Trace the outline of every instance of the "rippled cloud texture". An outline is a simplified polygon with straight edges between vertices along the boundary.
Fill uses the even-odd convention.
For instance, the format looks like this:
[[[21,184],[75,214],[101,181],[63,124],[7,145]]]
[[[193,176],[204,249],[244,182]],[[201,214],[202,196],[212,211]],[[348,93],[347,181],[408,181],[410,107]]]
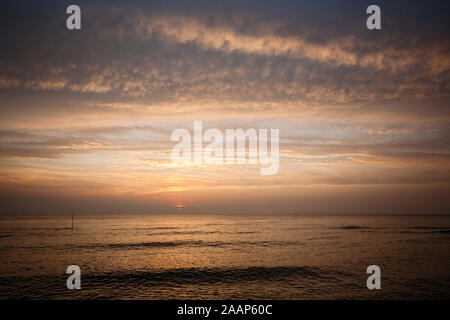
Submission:
[[[370,31],[365,28],[367,1],[222,1],[166,1],[159,3],[143,1],[78,1],[82,14],[82,30],[69,32],[65,26],[67,1],[26,1],[1,4],[0,97],[0,181],[1,213],[148,213],[182,212],[220,213],[448,213],[450,209],[450,83],[450,26],[447,18],[449,6],[445,1],[378,1],[382,14],[382,30]],[[181,165],[170,162],[171,134],[175,128],[193,129],[193,120],[202,120],[205,128],[280,128],[280,170],[276,176],[259,176],[259,165]]]

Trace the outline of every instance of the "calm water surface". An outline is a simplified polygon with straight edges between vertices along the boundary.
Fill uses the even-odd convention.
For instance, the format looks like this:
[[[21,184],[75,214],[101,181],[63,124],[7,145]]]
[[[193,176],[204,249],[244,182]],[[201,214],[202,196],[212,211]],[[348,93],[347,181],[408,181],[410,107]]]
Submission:
[[[377,299],[450,298],[450,216],[371,216],[239,215],[232,216],[200,215],[97,216],[79,215],[75,217],[75,229],[71,230],[71,215],[56,216],[0,217],[0,298],[67,299],[339,299]],[[369,291],[366,287],[366,267],[373,263],[382,268],[382,289]],[[80,265],[82,290],[67,290],[65,269],[72,264]]]

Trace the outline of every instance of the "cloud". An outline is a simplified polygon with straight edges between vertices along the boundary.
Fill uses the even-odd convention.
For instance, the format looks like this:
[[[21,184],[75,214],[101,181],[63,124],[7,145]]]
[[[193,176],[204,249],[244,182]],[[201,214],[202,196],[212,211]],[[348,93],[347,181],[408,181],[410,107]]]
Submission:
[[[250,211],[275,209],[329,212],[335,203],[341,210],[361,210],[370,201],[376,201],[380,212],[415,208],[408,200],[423,193],[437,200],[414,204],[423,212],[430,208],[436,212],[448,207],[450,140],[448,106],[450,102],[449,78],[448,3],[439,1],[425,7],[414,1],[381,1],[383,19],[381,32],[370,32],[364,28],[365,4],[352,2],[262,1],[218,2],[205,1],[123,2],[82,1],[82,30],[70,33],[65,27],[65,3],[48,1],[0,4],[0,35],[3,39],[0,54],[0,188],[2,199],[13,198],[2,209],[12,209],[22,196],[30,203],[23,206],[27,211],[43,197],[58,208],[63,208],[66,200],[74,209],[78,200],[83,202],[82,209],[93,208],[98,212],[118,206],[122,212],[132,207],[140,212],[168,207],[179,196],[206,211],[216,204],[233,213],[235,203]],[[280,128],[281,163],[279,175],[262,179],[257,166],[197,165],[175,165],[169,161],[171,148],[170,133],[177,128],[192,128],[193,120],[203,120],[206,128]],[[399,205],[390,193],[391,188],[405,202]],[[262,198],[264,205],[253,205]]]
[[[170,160],[170,152],[175,143],[170,140],[171,131],[177,128],[186,128],[192,131],[193,123],[189,120],[158,121],[152,124],[127,126],[83,127],[61,130],[2,130],[0,136],[0,157],[7,177],[17,175],[21,166],[33,166],[37,175],[45,177],[54,170],[68,177],[81,176],[91,182],[104,181],[108,185],[121,180],[119,189],[138,193],[144,190],[151,193],[173,188],[172,180],[186,188],[219,188],[255,185],[260,187],[329,184],[341,185],[350,184],[420,184],[449,182],[450,138],[446,123],[437,124],[433,122],[412,124],[395,122],[391,123],[338,121],[321,121],[313,122],[290,119],[251,119],[217,119],[204,122],[204,129],[215,127],[223,131],[227,128],[280,128],[280,173],[269,181],[258,174],[259,166],[199,165],[175,165]]]
[[[211,111],[266,113],[268,109],[274,112],[327,114],[345,116],[375,116],[422,117],[425,112],[430,117],[444,116],[449,99],[449,68],[448,41],[443,30],[436,30],[431,38],[426,32],[432,23],[430,18],[423,20],[423,30],[417,28],[408,33],[386,18],[389,29],[379,34],[367,33],[357,22],[362,18],[351,10],[346,15],[349,21],[339,26],[330,25],[340,11],[333,4],[327,3],[325,9],[307,6],[294,14],[288,14],[292,2],[281,5],[283,12],[270,13],[271,5],[260,5],[253,14],[233,7],[227,12],[214,7],[208,10],[182,10],[183,5],[175,3],[167,7],[106,5],[98,3],[83,5],[84,27],[78,34],[58,27],[63,17],[57,15],[51,16],[47,25],[37,23],[43,18],[41,12],[31,17],[37,26],[33,31],[35,37],[51,43],[50,47],[31,38],[30,30],[20,25],[24,18],[13,14],[5,20],[19,19],[11,24],[16,33],[15,39],[5,35],[9,49],[1,53],[3,63],[0,63],[0,87],[18,95],[31,91],[52,97],[64,95],[68,101],[75,100],[82,104],[116,108],[125,107],[141,113],[145,108],[150,113],[169,110],[190,114]],[[313,17],[324,16],[320,10],[326,10],[330,17],[326,24],[315,21]]]

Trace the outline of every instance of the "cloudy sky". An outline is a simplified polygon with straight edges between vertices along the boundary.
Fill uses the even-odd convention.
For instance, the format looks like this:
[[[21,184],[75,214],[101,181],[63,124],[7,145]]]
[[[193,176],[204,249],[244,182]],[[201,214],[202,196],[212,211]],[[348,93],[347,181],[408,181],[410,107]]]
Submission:
[[[367,30],[365,10],[373,2],[359,1],[126,1],[39,1],[3,1],[0,7],[0,214],[39,213],[364,213],[450,213],[450,29],[448,1],[377,1],[382,13],[382,30]],[[170,153],[175,143],[169,140],[175,128],[193,129],[193,120],[202,120],[204,128],[280,128],[280,168],[277,175],[261,176],[256,165],[179,165],[171,162]],[[69,31],[66,27],[66,7],[78,3],[82,12],[81,31]]]

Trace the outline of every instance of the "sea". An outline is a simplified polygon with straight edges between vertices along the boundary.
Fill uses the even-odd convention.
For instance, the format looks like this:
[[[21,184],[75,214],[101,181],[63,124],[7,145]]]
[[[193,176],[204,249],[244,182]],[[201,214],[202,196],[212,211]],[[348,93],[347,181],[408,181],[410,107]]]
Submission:
[[[0,216],[0,299],[288,299],[450,299],[450,216],[440,215],[298,215],[294,214],[252,215],[204,215],[182,214],[152,215],[75,215],[72,229],[72,215]],[[67,288],[67,279],[71,274],[66,273],[69,265],[77,265],[80,269],[81,290]],[[367,284],[369,265],[379,265],[381,288],[369,290]]]

